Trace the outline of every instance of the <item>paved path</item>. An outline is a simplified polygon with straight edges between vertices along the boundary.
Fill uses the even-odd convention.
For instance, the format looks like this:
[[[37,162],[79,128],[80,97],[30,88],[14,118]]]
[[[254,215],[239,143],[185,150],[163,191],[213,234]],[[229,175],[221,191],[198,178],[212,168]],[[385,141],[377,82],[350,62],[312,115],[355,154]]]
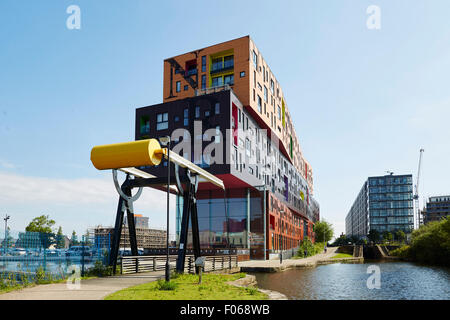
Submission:
[[[337,247],[328,247],[326,253],[321,253],[310,257],[299,259],[284,259],[281,265],[279,259],[273,260],[254,260],[244,261],[239,263],[242,272],[275,272],[298,267],[313,267],[322,262],[329,262],[331,258],[336,254]],[[336,259],[335,262],[346,259],[349,260],[354,258],[345,258],[341,259]]]
[[[164,271],[141,273],[137,274],[121,275],[104,278],[98,278],[85,280],[81,280],[80,290],[69,289],[66,283],[51,284],[45,285],[39,285],[7,293],[0,294],[0,300],[101,300],[108,295],[119,290],[129,287],[153,281],[164,277]]]

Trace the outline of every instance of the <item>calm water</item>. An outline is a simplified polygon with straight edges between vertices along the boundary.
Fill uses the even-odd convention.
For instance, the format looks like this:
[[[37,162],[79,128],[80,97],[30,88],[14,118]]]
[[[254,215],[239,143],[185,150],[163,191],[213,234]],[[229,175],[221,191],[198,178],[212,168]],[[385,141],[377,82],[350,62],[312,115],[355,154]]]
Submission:
[[[419,299],[439,299],[450,300],[450,268],[444,268],[423,266],[411,263],[401,262],[385,262],[375,261],[362,264],[344,264],[338,263],[320,266],[309,269],[290,270],[283,272],[266,274],[260,273],[254,274],[260,288],[274,290],[285,294],[289,299],[302,300],[339,300],[358,299],[369,300],[384,299],[388,300]],[[366,273],[369,265],[377,265],[380,269],[380,289],[368,289],[367,280],[374,273]]]

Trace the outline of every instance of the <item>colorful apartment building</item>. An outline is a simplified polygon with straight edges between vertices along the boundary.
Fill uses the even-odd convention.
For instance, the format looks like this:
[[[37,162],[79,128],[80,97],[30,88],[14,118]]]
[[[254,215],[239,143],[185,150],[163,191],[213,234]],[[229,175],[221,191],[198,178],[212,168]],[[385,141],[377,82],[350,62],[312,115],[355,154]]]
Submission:
[[[200,184],[197,199],[201,248],[236,248],[242,254],[254,259],[267,259],[277,252],[297,247],[300,241],[307,237],[314,241],[313,225],[319,218],[319,206],[313,197],[313,170],[303,156],[281,86],[250,37],[246,36],[164,60],[163,103],[136,109],[136,140],[171,135],[171,150],[192,161],[223,180],[226,187],[226,193],[208,184]],[[167,176],[167,161],[156,167],[140,168],[159,177]],[[177,196],[177,233],[179,232],[183,197]]]

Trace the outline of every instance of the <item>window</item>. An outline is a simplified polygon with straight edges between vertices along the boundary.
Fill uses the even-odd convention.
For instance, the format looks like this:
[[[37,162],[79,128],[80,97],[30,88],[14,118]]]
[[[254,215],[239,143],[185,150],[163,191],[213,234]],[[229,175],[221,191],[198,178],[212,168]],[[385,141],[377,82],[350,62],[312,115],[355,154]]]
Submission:
[[[279,105],[277,110],[278,112],[278,119],[281,120],[281,109]]]
[[[240,77],[242,77],[240,78],[245,77],[245,71],[241,71],[243,72],[240,72]]]
[[[258,57],[255,51],[253,49],[252,55],[254,68],[257,69],[258,61]]]
[[[179,116],[175,116],[174,118],[174,122],[178,122],[179,120]]]
[[[184,87],[184,91],[187,91],[188,89],[188,85],[185,85]]]
[[[205,117],[209,117],[210,115],[210,111],[208,110],[206,110],[204,114],[205,114]]]
[[[202,56],[202,69],[201,67],[202,72],[206,72],[206,56]]]
[[[195,118],[199,118],[200,116],[200,108],[201,107],[197,106],[195,108]]]
[[[188,108],[185,108],[184,111],[184,126],[187,126],[189,123],[189,112]]]
[[[182,82],[178,81],[176,83],[176,92],[180,92],[181,90],[181,83]]]
[[[222,76],[218,76],[220,77],[216,77],[212,78],[212,85],[213,87],[222,86],[223,84],[223,80]]]
[[[224,57],[224,66],[225,70],[227,68],[233,68],[234,66],[234,57],[235,56],[232,55]]]
[[[215,143],[220,143],[220,134],[221,136],[220,126],[216,126],[216,130]]]
[[[245,143],[246,150],[246,154],[249,158],[251,155],[251,143],[249,139],[247,137]]]
[[[147,116],[142,116],[140,120],[140,133],[143,134],[148,134],[150,131],[150,118]]]
[[[256,87],[256,71],[254,71],[254,78],[253,76],[254,80],[253,83],[254,81],[254,87]]]
[[[157,114],[157,130],[161,130],[168,129],[168,113],[159,113],[161,114]]]
[[[206,75],[202,75],[201,82],[202,82],[201,85],[202,90],[205,90],[206,88]]]
[[[224,84],[233,85],[234,83],[234,75],[228,75],[224,76]]]
[[[220,104],[221,103],[217,102],[215,104],[215,114],[220,114]]]
[[[222,57],[218,57],[220,58],[216,58],[212,59],[212,70],[210,71],[216,71],[222,69]]]
[[[261,114],[262,110],[262,101],[260,96],[258,94],[258,110]]]
[[[268,91],[266,86],[264,86],[264,101],[267,102],[268,102]]]
[[[263,66],[263,80],[265,83],[266,79],[266,75],[265,66]]]

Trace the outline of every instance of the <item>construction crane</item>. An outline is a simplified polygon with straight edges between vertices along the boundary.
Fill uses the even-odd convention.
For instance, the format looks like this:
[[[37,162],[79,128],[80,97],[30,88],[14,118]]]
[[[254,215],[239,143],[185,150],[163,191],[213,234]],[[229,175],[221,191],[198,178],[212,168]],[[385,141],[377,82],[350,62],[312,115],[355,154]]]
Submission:
[[[415,193],[413,197],[414,201],[414,205],[416,209],[416,224],[417,222],[416,228],[419,228],[422,223],[423,225],[423,221],[420,214],[419,201],[419,186],[421,167],[422,157],[424,150],[425,149],[421,148],[420,151],[418,169],[418,171],[416,179],[415,189]]]

